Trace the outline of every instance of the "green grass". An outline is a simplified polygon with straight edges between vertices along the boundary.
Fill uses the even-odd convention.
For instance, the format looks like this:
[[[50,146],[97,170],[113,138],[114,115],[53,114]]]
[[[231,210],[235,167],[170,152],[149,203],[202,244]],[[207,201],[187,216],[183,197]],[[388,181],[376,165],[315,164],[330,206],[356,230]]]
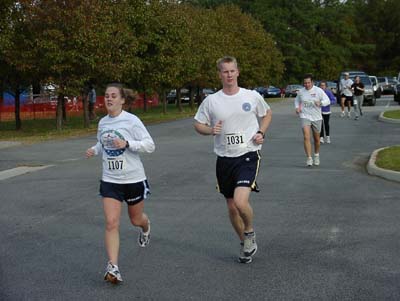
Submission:
[[[383,150],[379,151],[377,158],[375,163],[378,167],[391,170],[400,172],[400,144],[399,146],[395,146],[389,147]]]
[[[4,121],[0,122],[0,140],[15,141],[20,141],[24,143],[34,143],[40,141],[55,139],[62,139],[72,137],[76,137],[96,133],[98,121],[93,121],[90,123],[90,127],[85,129],[83,126],[83,116],[67,116],[67,121],[61,130],[56,130],[56,122],[55,118],[51,119],[38,119],[22,120],[22,129],[18,131],[15,130],[15,121]],[[191,110],[188,104],[183,104],[183,111],[180,113],[175,105],[168,105],[166,114],[163,114],[161,106],[149,108],[145,114],[142,109],[133,110],[133,113],[139,117],[145,124],[151,124],[186,118],[194,116],[195,112]],[[105,116],[105,112],[97,112],[99,117]]]
[[[383,116],[387,118],[398,119],[400,119],[400,110],[392,110],[384,112]]]

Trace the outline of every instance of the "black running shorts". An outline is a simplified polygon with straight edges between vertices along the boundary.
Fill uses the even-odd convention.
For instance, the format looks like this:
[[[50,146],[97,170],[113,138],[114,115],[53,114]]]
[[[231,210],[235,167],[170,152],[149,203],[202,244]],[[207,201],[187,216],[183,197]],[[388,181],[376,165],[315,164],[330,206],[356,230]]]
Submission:
[[[347,96],[343,94],[340,96],[343,98],[345,98],[345,102],[352,102],[353,100],[353,96]]]
[[[261,157],[258,151],[253,152],[250,152],[238,157],[217,157],[216,168],[217,181],[218,185],[217,189],[227,198],[233,198],[235,187],[250,187],[252,191],[260,192],[259,191],[256,181]]]
[[[100,195],[104,198],[112,198],[120,201],[121,202],[125,201],[129,205],[134,205],[140,202],[145,199],[150,192],[149,186],[147,180],[136,183],[125,184],[109,183],[111,182],[100,181]]]

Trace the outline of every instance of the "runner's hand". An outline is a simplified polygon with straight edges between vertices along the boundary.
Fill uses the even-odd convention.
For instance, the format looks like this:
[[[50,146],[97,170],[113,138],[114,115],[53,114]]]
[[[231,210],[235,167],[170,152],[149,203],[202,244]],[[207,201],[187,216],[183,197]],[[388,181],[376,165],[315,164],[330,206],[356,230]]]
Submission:
[[[212,129],[212,134],[215,135],[219,135],[221,133],[222,129],[222,121],[218,121],[218,122]]]
[[[90,148],[86,150],[86,158],[89,158],[95,155],[95,150],[92,148]]]
[[[124,140],[119,138],[115,138],[113,142],[115,147],[118,149],[122,149],[126,147],[126,140]]]
[[[264,139],[262,134],[261,133],[257,133],[253,136],[253,140],[255,144],[263,144],[263,143],[265,139]]]

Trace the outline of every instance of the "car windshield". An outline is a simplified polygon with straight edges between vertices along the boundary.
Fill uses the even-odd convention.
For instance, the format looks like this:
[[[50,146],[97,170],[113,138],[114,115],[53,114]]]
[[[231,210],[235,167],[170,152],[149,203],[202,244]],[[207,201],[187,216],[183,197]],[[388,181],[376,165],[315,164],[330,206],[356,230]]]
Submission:
[[[369,77],[360,77],[360,80],[365,86],[369,85],[367,86],[372,86],[372,85],[371,81]]]

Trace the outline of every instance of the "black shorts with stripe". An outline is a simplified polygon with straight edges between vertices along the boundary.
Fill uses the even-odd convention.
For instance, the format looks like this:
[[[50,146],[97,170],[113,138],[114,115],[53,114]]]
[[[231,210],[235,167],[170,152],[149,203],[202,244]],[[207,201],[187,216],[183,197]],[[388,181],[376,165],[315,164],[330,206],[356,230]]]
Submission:
[[[217,182],[218,186],[217,189],[227,198],[233,198],[235,187],[250,187],[252,191],[260,192],[259,191],[256,180],[258,173],[261,157],[258,151],[253,151],[237,157],[217,157],[216,168]]]
[[[112,198],[117,200],[121,202],[125,201],[129,205],[134,205],[142,201],[150,194],[150,190],[149,185],[147,179],[141,182],[125,184],[122,184],[107,182],[100,180],[100,195],[104,198]]]

